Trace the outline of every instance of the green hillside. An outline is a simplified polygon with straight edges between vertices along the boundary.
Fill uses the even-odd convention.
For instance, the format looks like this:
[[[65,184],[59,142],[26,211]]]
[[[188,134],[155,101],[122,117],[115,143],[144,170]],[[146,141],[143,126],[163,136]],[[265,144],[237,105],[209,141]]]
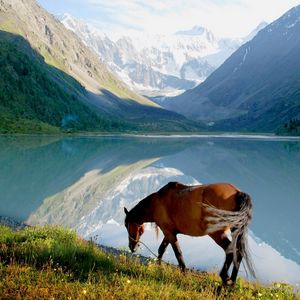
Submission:
[[[82,86],[69,76],[53,67],[48,66],[43,60],[30,46],[24,38],[0,31],[0,132],[4,133],[21,132],[59,132],[61,129],[66,130],[96,130],[100,131],[121,130],[125,128],[124,125],[99,116],[89,107],[78,99],[85,97],[86,92]]]
[[[186,270],[185,275],[176,267],[163,264],[159,266],[151,259],[133,257],[125,251],[121,251],[106,248],[106,252],[98,247],[92,242],[87,242],[77,237],[75,233],[58,227],[31,228],[15,231],[6,227],[0,226],[0,291],[1,299],[123,299],[226,299],[230,300],[249,299],[300,299],[298,294],[293,294],[293,287],[283,283],[275,283],[269,286],[263,286],[257,283],[251,283],[239,278],[235,287],[231,288],[222,287],[218,274]]]

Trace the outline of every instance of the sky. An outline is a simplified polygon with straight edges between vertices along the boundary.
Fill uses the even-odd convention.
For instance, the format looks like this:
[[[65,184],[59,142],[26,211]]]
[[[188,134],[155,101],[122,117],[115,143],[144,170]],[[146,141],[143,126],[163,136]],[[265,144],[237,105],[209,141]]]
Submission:
[[[221,37],[243,37],[250,33],[260,22],[265,21],[269,23],[278,18],[288,10],[293,7],[300,4],[300,0],[159,0],[60,0],[37,0],[41,5],[52,14],[61,14],[67,12],[74,16],[94,25],[98,28],[104,31],[125,30],[131,29],[153,33],[167,34],[182,30],[187,30],[195,26],[203,26],[209,29],[215,34]]]

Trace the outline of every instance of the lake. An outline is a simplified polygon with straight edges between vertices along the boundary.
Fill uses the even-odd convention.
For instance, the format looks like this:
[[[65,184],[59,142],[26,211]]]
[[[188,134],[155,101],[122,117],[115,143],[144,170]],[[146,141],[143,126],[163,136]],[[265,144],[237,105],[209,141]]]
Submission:
[[[258,277],[262,282],[283,281],[300,286],[300,274],[300,143],[299,139],[265,137],[211,136],[187,137],[71,137],[67,138],[34,136],[20,137],[12,136],[8,137],[2,136],[0,140],[0,215],[31,224],[58,224],[74,229],[85,238],[91,238],[102,244],[119,248],[126,248],[128,243],[127,231],[123,225],[124,219],[123,205],[130,209],[140,200],[161,187],[170,181],[178,181],[189,184],[220,182],[231,182],[252,196],[254,208],[253,222],[250,226],[249,242]],[[195,238],[180,235],[179,239],[187,266],[205,270],[219,271],[223,263],[225,253],[208,237]],[[142,240],[156,253],[162,237],[162,233],[156,240],[155,231],[149,224]],[[164,257],[166,261],[177,262],[170,246]],[[147,249],[141,249],[138,253],[151,256]],[[239,275],[246,276],[242,269]]]

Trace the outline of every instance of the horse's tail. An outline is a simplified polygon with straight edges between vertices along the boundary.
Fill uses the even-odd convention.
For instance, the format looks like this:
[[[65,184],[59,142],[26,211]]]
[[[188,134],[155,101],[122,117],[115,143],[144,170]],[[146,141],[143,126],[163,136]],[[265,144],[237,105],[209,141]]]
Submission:
[[[247,235],[248,229],[248,225],[250,224],[252,217],[252,203],[250,195],[243,192],[238,191],[235,198],[237,205],[237,211],[230,211],[219,209],[210,205],[204,204],[203,205],[208,215],[205,220],[208,224],[207,235],[217,231],[223,230],[228,227],[231,228],[232,234],[232,241],[230,246],[227,252],[233,252],[233,263],[237,268],[237,251],[239,251],[245,261],[245,265],[252,276],[255,277],[255,273],[254,268],[251,257],[249,251]]]

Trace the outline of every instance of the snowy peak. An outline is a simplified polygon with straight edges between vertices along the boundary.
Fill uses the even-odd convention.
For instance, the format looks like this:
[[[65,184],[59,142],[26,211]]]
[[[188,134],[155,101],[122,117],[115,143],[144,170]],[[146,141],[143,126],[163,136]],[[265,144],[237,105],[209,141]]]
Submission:
[[[107,37],[104,33],[90,25],[86,23],[82,20],[76,18],[70,14],[69,13],[65,13],[63,14],[57,15],[56,17],[67,29],[72,31],[75,33],[82,39],[82,35],[88,36],[90,37],[95,34],[99,35],[103,38]]]
[[[207,40],[212,42],[216,39],[213,33],[204,27],[200,26],[194,26],[192,29],[184,31],[179,31],[175,33],[175,35],[185,37],[183,36],[190,37],[195,37],[204,36]]]
[[[66,27],[74,32],[82,39],[84,43],[95,51],[100,56],[101,60],[109,66],[112,71],[116,74],[133,89],[144,95],[151,96],[164,96],[177,94],[181,93],[185,90],[190,89],[202,82],[236,50],[242,45],[244,39],[222,39],[215,36],[211,31],[201,26],[194,26],[191,30],[179,31],[174,34],[157,34],[143,33],[135,31],[121,32],[104,32],[66,13],[58,17],[58,18]]]
[[[196,25],[192,30],[175,34],[164,35],[144,33],[135,31],[112,33],[105,33],[89,24],[75,18],[68,14],[63,14],[57,18],[70,30],[76,33],[83,41],[87,45],[95,51],[100,57],[110,68],[115,73],[125,82],[134,89],[145,95],[151,96],[176,94],[188,89],[192,88],[197,84],[201,82],[215,70],[216,64],[208,63],[205,57],[212,54],[222,51],[218,41],[211,32],[204,28]]]
[[[204,27],[200,26],[194,26],[192,29],[181,31],[176,32],[175,34],[178,35],[184,35],[191,36],[202,35],[206,33],[212,33],[209,30]]]
[[[162,106],[171,110],[178,111],[188,117],[211,124],[216,123],[219,129],[233,131],[239,130],[268,131],[274,131],[290,120],[299,119],[300,115],[299,78],[300,62],[299,58],[300,48],[300,6],[297,6],[263,29],[250,41],[246,43],[235,52],[204,82],[195,88],[188,91],[176,98],[165,101]]]
[[[207,31],[207,29],[201,26],[194,26],[192,29],[184,31],[180,31],[176,32],[176,35],[201,35]]]
[[[57,20],[61,21],[69,19],[73,19],[73,16],[70,14],[66,12],[65,13],[59,14],[58,13],[55,17],[57,18]]]
[[[73,16],[68,13],[64,13],[64,14],[57,15],[56,18],[65,25],[66,28],[73,31],[73,29],[77,26],[79,21],[74,18],[73,17]]]

